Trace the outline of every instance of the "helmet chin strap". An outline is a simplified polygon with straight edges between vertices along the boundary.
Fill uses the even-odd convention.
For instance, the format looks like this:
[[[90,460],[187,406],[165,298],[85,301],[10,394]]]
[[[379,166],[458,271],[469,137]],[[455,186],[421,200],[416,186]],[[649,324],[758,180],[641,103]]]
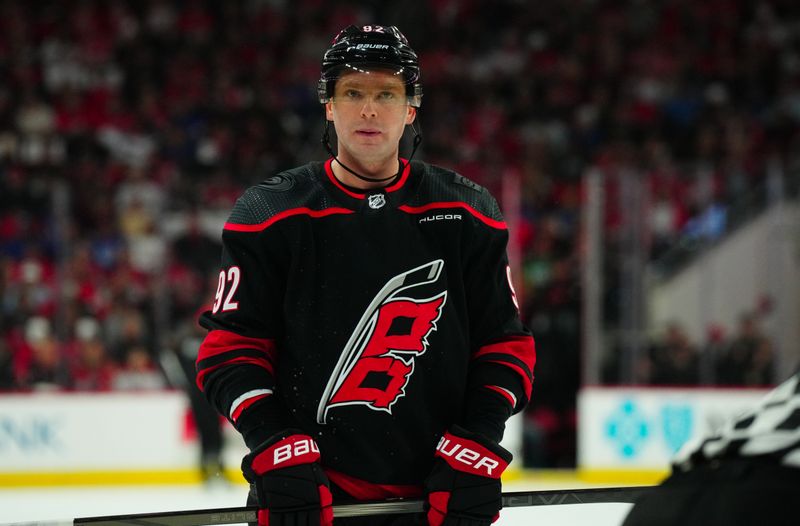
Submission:
[[[323,135],[321,141],[323,146],[331,157],[341,166],[347,171],[359,179],[363,181],[371,183],[379,182],[385,182],[398,178],[413,158],[419,146],[422,141],[422,137],[415,127],[413,123],[411,125],[414,135],[412,151],[407,163],[398,157],[400,167],[397,173],[389,177],[378,179],[365,177],[359,174],[340,161],[330,145],[330,121],[326,120]]]

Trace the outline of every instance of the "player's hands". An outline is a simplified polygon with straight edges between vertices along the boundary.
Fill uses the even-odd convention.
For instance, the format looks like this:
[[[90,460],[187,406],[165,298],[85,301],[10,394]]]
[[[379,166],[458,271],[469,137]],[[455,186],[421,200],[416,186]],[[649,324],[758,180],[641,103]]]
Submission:
[[[497,520],[502,504],[502,492],[500,476],[512,459],[512,454],[496,443],[485,437],[454,426],[450,431],[445,433],[437,446],[434,467],[425,482],[427,519],[430,526],[487,526]]]
[[[332,499],[328,480],[319,463],[320,455],[318,447],[312,438],[298,430],[290,429],[275,435],[257,447],[243,458],[242,468],[245,478],[255,486],[259,506],[258,517],[258,526],[333,526]]]

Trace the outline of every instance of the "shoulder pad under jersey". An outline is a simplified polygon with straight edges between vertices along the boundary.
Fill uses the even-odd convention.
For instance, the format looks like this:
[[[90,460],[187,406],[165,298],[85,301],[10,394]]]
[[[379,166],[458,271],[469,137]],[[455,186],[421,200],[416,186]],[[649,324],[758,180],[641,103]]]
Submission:
[[[311,163],[306,165],[281,172],[247,189],[237,201],[228,220],[228,224],[245,225],[255,225],[262,224],[283,213],[302,208],[316,210],[323,210],[334,205],[314,174],[314,170],[319,169],[318,163]]]
[[[503,221],[502,214],[495,199],[486,188],[456,172],[452,170],[421,162],[424,172],[421,190],[416,198],[420,203],[414,203],[420,206],[436,202],[461,202],[475,210],[481,214],[498,221]]]

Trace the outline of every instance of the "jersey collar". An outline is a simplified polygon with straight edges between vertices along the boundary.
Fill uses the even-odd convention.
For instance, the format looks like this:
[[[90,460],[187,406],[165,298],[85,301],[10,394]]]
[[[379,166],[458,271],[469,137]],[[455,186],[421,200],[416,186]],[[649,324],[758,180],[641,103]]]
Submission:
[[[400,159],[405,165],[402,173],[398,179],[390,185],[385,187],[360,191],[355,191],[342,184],[335,176],[331,165],[334,160],[331,156],[324,164],[324,168],[326,175],[332,184],[347,195],[353,198],[363,200],[368,195],[378,192],[382,192],[391,193],[399,190],[403,188],[409,177],[411,166],[407,159]]]

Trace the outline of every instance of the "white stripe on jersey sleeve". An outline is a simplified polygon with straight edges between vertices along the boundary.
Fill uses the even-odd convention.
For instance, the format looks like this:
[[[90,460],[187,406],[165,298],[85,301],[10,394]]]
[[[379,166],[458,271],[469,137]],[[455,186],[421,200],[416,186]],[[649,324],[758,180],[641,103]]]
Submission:
[[[229,411],[229,417],[232,419],[238,407],[243,403],[252,398],[266,394],[271,394],[274,392],[270,389],[258,389],[249,391],[243,394],[234,400]]]
[[[512,408],[516,407],[517,403],[517,399],[513,392],[510,391],[510,390],[500,386],[493,385],[492,387],[496,389],[500,390],[507,394],[507,395],[512,401],[512,405],[511,403]]]

